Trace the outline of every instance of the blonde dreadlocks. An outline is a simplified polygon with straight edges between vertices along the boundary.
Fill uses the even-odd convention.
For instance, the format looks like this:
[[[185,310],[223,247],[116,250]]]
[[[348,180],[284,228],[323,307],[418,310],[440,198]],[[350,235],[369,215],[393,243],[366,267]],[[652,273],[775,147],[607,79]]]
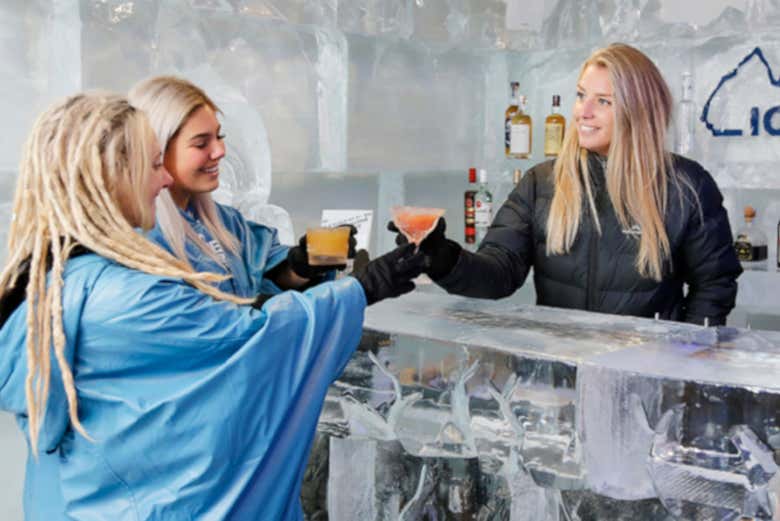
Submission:
[[[225,279],[222,275],[195,272],[187,265],[136,231],[133,226],[148,228],[154,225],[154,212],[146,190],[152,168],[151,145],[155,138],[144,114],[123,98],[112,94],[79,94],[57,103],[38,117],[24,147],[8,239],[9,258],[0,275],[0,298],[6,297],[29,266],[29,281],[26,287],[28,371],[26,389],[29,434],[33,452],[37,457],[37,442],[47,404],[53,355],[61,373],[72,427],[86,437],[90,438],[79,420],[73,375],[64,354],[66,341],[63,328],[62,292],[64,267],[75,246],[79,245],[127,267],[156,275],[179,278],[215,298],[243,304],[251,301],[220,291],[210,284]]]

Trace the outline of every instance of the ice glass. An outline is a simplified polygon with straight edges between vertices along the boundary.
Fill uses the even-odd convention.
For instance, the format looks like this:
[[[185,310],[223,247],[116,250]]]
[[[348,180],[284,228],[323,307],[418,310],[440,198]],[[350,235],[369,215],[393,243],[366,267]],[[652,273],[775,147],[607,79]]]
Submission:
[[[445,209],[405,206],[396,206],[391,208],[394,223],[399,230],[409,241],[419,245],[436,226],[439,218],[445,213]]]
[[[337,227],[333,228],[323,227],[317,227],[315,228],[308,228],[306,233],[307,241],[308,260],[310,265],[326,266],[335,265],[343,265],[347,263],[349,244],[350,227]]]

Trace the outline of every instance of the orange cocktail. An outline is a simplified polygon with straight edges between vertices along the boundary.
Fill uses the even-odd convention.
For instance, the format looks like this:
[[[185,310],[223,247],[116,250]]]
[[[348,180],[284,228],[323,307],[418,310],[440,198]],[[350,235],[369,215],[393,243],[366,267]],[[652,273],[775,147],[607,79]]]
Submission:
[[[409,241],[419,245],[425,238],[435,227],[439,219],[446,211],[440,208],[430,208],[406,206],[399,206],[391,208],[394,223],[399,230]]]
[[[320,227],[316,228],[308,228],[306,234],[306,240],[309,264],[325,266],[346,264],[348,258],[350,229],[349,227],[341,227],[333,228]]]

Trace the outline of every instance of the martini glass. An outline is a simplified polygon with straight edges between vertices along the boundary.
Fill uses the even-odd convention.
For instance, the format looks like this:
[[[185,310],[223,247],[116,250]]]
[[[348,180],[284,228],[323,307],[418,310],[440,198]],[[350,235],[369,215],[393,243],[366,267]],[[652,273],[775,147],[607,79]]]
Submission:
[[[411,242],[418,246],[436,226],[440,217],[445,213],[445,210],[440,208],[433,208],[406,206],[395,206],[391,208],[394,224],[403,235]]]

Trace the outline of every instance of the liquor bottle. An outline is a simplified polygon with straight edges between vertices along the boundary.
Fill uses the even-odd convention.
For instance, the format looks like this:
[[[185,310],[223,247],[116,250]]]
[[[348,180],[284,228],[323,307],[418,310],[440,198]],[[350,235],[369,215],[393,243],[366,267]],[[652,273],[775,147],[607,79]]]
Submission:
[[[475,195],[475,221],[476,243],[481,244],[492,221],[492,195],[487,186],[487,173],[485,169],[479,169],[479,184],[478,189]]]
[[[682,95],[678,105],[675,123],[675,152],[682,155],[688,155],[693,151],[695,130],[697,114],[695,105],[692,98],[693,94],[693,87],[692,76],[690,72],[683,72],[682,77]]]
[[[476,181],[476,168],[470,168],[468,174],[469,189],[464,192],[464,230],[465,234],[464,239],[465,244],[472,245],[476,243],[475,214],[475,198],[476,192],[473,188]]]
[[[768,244],[766,235],[756,226],[753,223],[756,213],[752,206],[746,206],[744,210],[745,225],[738,230],[735,242],[735,249],[743,269],[750,270],[767,270]]]
[[[505,112],[505,155],[510,158],[511,130],[511,120],[518,110],[518,101],[517,97],[519,86],[519,82],[514,81],[509,83],[511,91],[509,105]]]
[[[518,110],[511,119],[510,142],[510,157],[520,159],[530,158],[532,141],[532,118],[525,112],[527,99],[521,94],[518,98]]]
[[[563,139],[565,128],[565,117],[559,113],[560,109],[560,96],[556,94],[552,98],[552,105],[551,112],[547,117],[545,121],[545,130],[544,153],[546,157],[556,157],[559,155]]]

